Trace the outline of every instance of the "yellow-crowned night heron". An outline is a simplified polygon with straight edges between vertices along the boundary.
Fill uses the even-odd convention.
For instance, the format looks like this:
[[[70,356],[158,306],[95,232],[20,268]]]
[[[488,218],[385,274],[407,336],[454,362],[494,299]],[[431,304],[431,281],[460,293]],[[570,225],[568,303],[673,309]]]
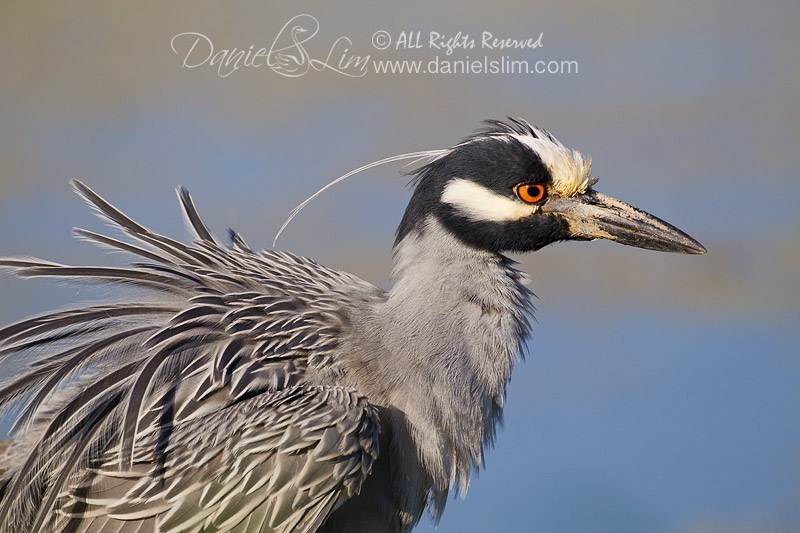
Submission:
[[[16,419],[10,447],[0,469],[5,470],[0,515],[1,531],[137,532],[410,531],[427,508],[438,518],[450,489],[464,489],[494,436],[512,367],[529,332],[530,292],[523,286],[523,276],[501,252],[531,252],[556,241],[607,239],[642,248],[692,254],[706,252],[698,242],[662,220],[593,190],[589,158],[567,149],[550,134],[521,120],[495,121],[448,150],[441,150],[416,172],[414,192],[398,230],[393,250],[392,288],[387,292],[348,274],[283,251],[254,252],[232,231],[231,246],[220,246],[201,221],[186,190],[179,195],[196,237],[190,246],[164,237],[131,220],[80,182],[73,185],[79,194],[130,238],[127,242],[84,230],[75,230],[80,237],[138,256],[130,268],[74,267],[33,259],[2,259],[0,264],[24,277],[52,277],[122,284],[140,289],[118,301],[41,315],[0,329],[0,355],[24,362],[24,368],[0,383],[0,402]]]

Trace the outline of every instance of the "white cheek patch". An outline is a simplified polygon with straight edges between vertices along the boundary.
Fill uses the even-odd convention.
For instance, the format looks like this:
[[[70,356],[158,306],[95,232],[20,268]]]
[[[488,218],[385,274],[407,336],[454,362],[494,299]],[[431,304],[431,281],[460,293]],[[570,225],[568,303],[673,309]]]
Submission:
[[[537,212],[539,208],[535,205],[531,205],[497,194],[485,187],[465,179],[453,179],[445,185],[441,200],[457,209],[461,214],[475,221],[496,222],[512,221],[521,219]]]

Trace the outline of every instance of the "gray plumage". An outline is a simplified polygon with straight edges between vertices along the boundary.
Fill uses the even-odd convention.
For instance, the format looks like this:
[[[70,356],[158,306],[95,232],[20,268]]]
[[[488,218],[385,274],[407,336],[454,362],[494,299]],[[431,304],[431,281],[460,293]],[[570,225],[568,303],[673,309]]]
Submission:
[[[15,417],[14,435],[0,469],[5,471],[0,506],[0,530],[18,532],[409,531],[427,508],[438,519],[451,489],[465,491],[501,418],[506,385],[529,332],[531,297],[522,275],[500,251],[531,251],[556,240],[606,238],[643,247],[693,253],[704,251],[698,242],[652,216],[593,193],[586,159],[563,148],[552,136],[521,121],[495,122],[418,170],[416,189],[400,228],[393,252],[392,289],[387,292],[352,276],[282,251],[253,252],[235,232],[228,247],[219,245],[204,225],[185,189],[178,194],[194,235],[193,244],[183,244],[153,232],[130,219],[83,184],[74,181],[75,190],[106,219],[126,234],[126,241],[79,229],[77,236],[138,257],[130,267],[73,267],[32,259],[0,259],[0,265],[24,277],[50,277],[117,284],[129,288],[115,301],[43,315],[0,329],[0,357],[22,362],[23,368],[0,382],[0,405]],[[549,189],[549,199],[529,206],[518,193],[519,183],[540,182]],[[592,212],[581,219],[560,204],[570,199],[589,204]],[[598,209],[626,220],[597,224]],[[520,244],[520,232],[528,232],[527,244]]]

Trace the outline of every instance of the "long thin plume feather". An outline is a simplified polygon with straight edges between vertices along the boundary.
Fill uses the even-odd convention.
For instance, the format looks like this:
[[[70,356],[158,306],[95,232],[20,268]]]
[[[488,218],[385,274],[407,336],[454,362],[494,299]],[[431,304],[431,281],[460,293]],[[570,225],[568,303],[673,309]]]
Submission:
[[[440,157],[448,152],[448,149],[439,149],[433,150],[421,151],[397,155],[382,159],[368,164],[351,171],[344,175],[339,177],[327,184],[297,206],[291,211],[289,216],[277,232],[273,242],[273,248],[276,244],[278,239],[284,230],[297,214],[307,205],[323,192],[335,185],[356,174],[369,169],[388,163],[410,159],[415,160],[408,164],[411,165],[421,160],[434,159]]]

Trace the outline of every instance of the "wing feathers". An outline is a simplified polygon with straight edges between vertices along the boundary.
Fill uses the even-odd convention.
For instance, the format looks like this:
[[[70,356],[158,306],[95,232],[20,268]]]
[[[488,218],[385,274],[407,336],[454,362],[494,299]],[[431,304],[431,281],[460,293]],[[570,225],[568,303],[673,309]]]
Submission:
[[[216,245],[216,243],[197,212],[191,197],[187,189],[180,187],[178,193],[185,215],[195,232],[196,236],[200,239],[208,242]]]
[[[0,464],[8,480],[0,501],[0,530],[16,532],[44,529],[78,531],[197,531],[220,528],[235,531],[314,531],[336,504],[358,492],[377,455],[378,417],[373,407],[354,390],[304,385],[306,369],[335,365],[343,305],[348,305],[348,292],[356,288],[369,297],[385,299],[385,293],[360,280],[289,253],[267,251],[255,254],[238,234],[230,232],[231,248],[220,247],[202,221],[188,192],[178,191],[185,216],[197,239],[191,246],[157,234],[128,217],[77,180],[72,186],[100,215],[127,235],[131,243],[82,229],[73,230],[78,237],[140,258],[129,267],[76,267],[30,258],[0,259],[0,268],[9,268],[22,277],[42,277],[132,285],[136,290],[114,302],[40,315],[0,329],[0,361],[23,366],[0,383],[0,412],[14,412],[14,452]]]

